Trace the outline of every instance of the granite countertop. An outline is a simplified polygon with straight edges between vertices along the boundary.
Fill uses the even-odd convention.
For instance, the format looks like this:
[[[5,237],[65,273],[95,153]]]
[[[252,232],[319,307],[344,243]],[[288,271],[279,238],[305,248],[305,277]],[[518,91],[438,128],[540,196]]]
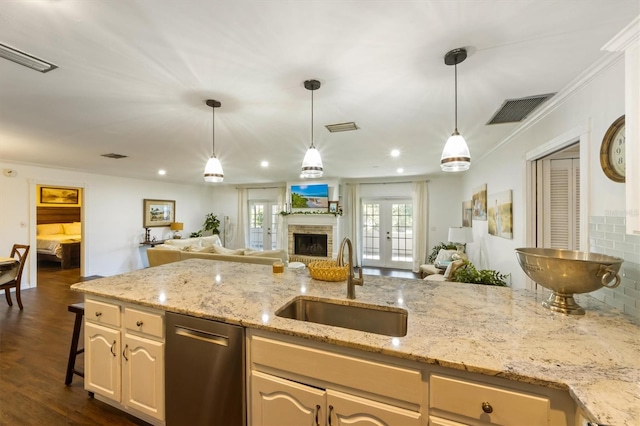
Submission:
[[[71,289],[84,293],[166,310],[305,338],[427,363],[539,385],[568,390],[576,402],[594,422],[615,425],[638,425],[640,417],[640,323],[587,295],[578,295],[575,300],[588,311],[585,316],[568,316],[551,312],[540,305],[548,293],[498,287],[455,283],[426,283],[420,280],[365,276],[364,286],[356,286],[356,302],[403,308],[409,312],[407,336],[397,338],[276,317],[274,311],[298,295],[346,300],[346,283],[323,282],[311,279],[307,270],[285,269],[284,274],[272,274],[270,266],[196,259],[191,259],[111,277],[74,284]]]

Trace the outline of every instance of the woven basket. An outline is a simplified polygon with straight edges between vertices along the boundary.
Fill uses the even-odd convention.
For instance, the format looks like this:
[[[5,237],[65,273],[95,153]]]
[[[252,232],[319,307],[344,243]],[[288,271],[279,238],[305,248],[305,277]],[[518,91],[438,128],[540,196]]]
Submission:
[[[349,269],[349,265],[347,264],[341,267],[337,265],[336,261],[330,260],[332,261],[315,261],[308,264],[307,266],[309,270],[311,277],[317,280],[328,281],[332,282],[345,281],[347,278]]]

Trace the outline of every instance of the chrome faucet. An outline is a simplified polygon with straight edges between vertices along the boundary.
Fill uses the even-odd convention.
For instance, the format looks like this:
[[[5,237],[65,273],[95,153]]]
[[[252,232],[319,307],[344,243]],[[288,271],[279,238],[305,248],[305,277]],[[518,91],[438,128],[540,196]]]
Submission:
[[[359,269],[359,278],[354,278],[353,249],[352,244],[349,238],[344,238],[341,243],[338,253],[337,260],[337,266],[345,266],[343,257],[344,255],[344,248],[346,243],[348,250],[348,264],[349,270],[347,280],[347,299],[355,299],[355,285],[363,285],[363,279],[362,268]]]

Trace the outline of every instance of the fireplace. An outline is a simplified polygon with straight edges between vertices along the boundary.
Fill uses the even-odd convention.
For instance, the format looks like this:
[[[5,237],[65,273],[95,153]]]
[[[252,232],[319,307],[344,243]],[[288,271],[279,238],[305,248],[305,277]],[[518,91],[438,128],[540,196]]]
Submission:
[[[307,234],[293,233],[294,245],[294,254],[299,255],[315,256],[326,257],[328,252],[328,238],[326,234]]]

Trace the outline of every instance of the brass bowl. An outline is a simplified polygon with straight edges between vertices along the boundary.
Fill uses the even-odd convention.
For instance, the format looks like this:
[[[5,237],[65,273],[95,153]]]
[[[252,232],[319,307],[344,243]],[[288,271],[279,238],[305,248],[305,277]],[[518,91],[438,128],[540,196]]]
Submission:
[[[552,291],[552,293],[547,300],[543,302],[543,306],[553,311],[574,315],[582,315],[586,312],[574,301],[573,294],[586,293],[594,291],[603,287],[614,288],[620,284],[619,270],[623,261],[621,258],[595,253],[556,249],[536,248],[517,248],[516,253],[519,264],[528,277],[540,285]]]

